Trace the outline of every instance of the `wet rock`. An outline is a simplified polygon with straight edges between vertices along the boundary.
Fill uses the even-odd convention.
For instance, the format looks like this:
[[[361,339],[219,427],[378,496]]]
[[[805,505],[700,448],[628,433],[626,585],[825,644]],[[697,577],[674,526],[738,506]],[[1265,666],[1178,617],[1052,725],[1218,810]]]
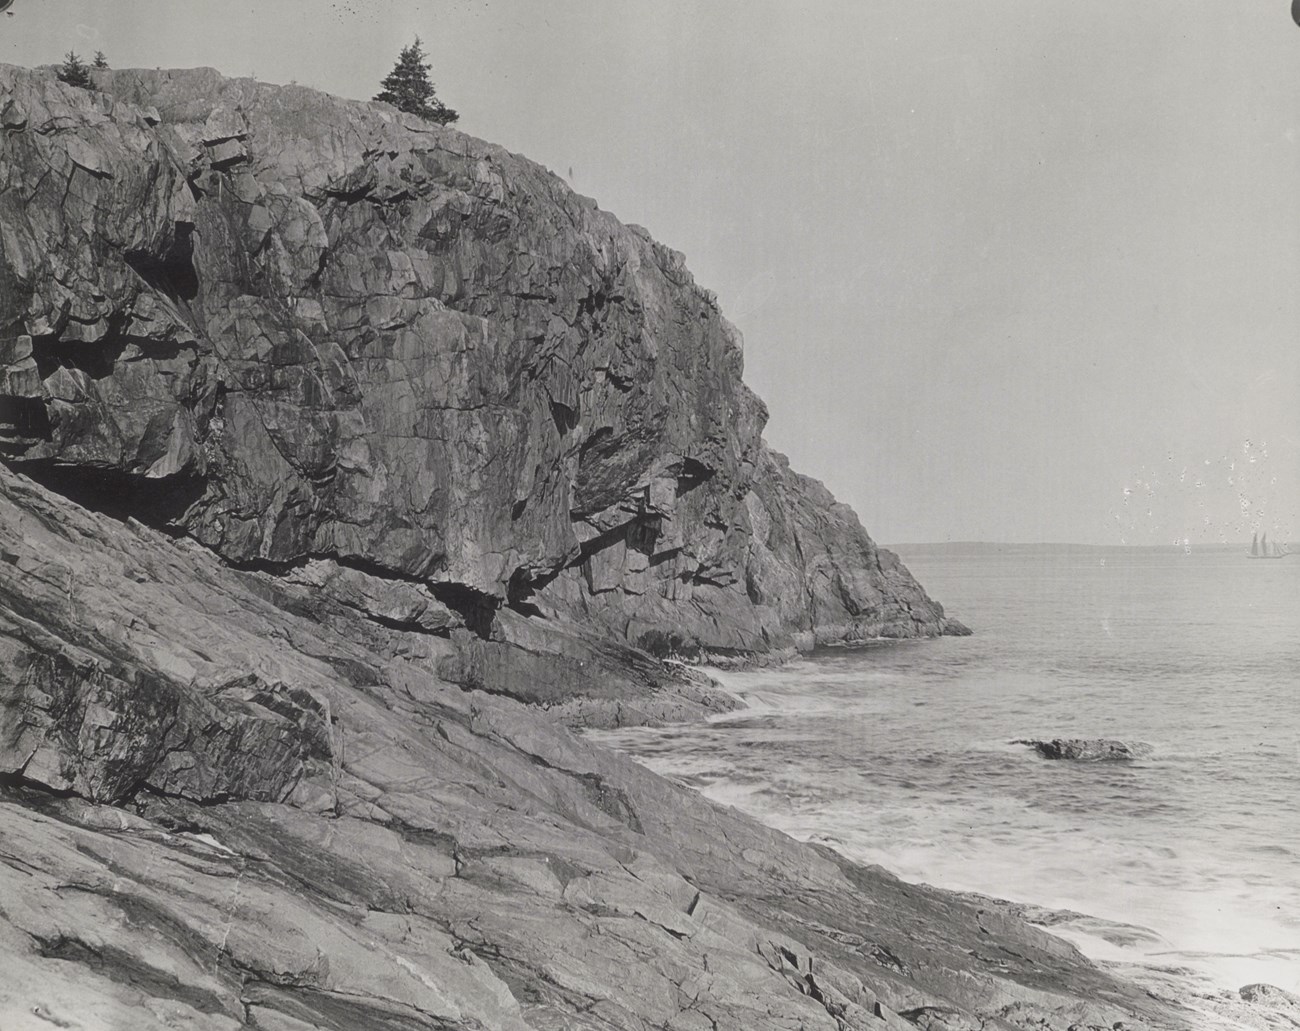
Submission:
[[[958,897],[978,906],[996,909],[1039,927],[1080,932],[1122,948],[1136,948],[1149,949],[1155,946],[1168,946],[1168,942],[1153,930],[1142,926],[1104,919],[1066,909],[1056,909],[1029,903],[1013,902],[992,898],[975,892],[959,892]]]
[[[1279,1010],[1300,1011],[1300,997],[1293,993],[1266,983],[1256,983],[1241,987],[1238,993],[1243,1001]]]
[[[1110,739],[1058,739],[1046,741],[1026,739],[1018,739],[1010,743],[1030,746],[1044,759],[1082,761],[1130,761],[1149,757],[1153,751],[1152,746],[1143,742],[1127,742]]]

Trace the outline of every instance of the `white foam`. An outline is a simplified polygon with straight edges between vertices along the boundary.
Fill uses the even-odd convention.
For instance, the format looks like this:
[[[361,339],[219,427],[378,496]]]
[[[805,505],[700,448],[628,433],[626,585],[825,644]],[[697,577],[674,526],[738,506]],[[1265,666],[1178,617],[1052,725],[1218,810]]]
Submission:
[[[906,878],[1151,928],[1169,942],[1117,945],[1078,926],[1063,930],[1098,960],[1189,968],[1224,989],[1259,980],[1300,991],[1300,821],[1293,802],[1300,793],[1300,742],[1278,717],[1294,707],[1294,656],[1300,653],[1300,624],[1282,617],[1300,603],[1300,578],[1265,582],[1236,556],[1128,555],[1102,568],[1042,554],[936,558],[915,571],[953,613],[976,627],[977,637],[833,653],[769,669],[711,673],[751,707],[700,726],[628,733],[618,743],[657,769],[688,776],[708,793],[800,838],[828,841],[858,860],[878,863]],[[1153,742],[1152,759],[1130,764],[1049,763],[1010,739],[1091,736]]]

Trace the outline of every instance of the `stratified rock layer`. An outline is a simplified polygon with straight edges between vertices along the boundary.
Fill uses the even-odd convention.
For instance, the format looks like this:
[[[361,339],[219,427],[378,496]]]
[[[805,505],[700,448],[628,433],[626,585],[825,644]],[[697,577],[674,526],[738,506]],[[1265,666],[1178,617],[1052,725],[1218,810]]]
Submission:
[[[0,451],[12,463],[85,504],[184,532],[233,562],[281,571],[324,561],[422,588],[421,619],[491,637],[498,609],[565,620],[655,653],[759,652],[826,641],[934,634],[952,626],[891,553],[877,550],[853,514],[763,445],[764,407],[743,384],[740,338],[673,252],[607,214],[539,166],[491,145],[380,106],[198,72],[96,72],[102,92],[73,89],[41,71],[0,68]],[[364,604],[374,590],[313,571]],[[379,619],[405,619],[410,599],[380,605]]]
[[[571,734],[519,702],[449,685],[432,672],[454,644],[419,627],[383,627],[307,584],[229,568],[199,545],[83,510],[0,466],[0,970],[0,1027],[22,1031],[52,1027],[412,1031],[428,1029],[774,1029],[1131,1029],[1194,1027],[1185,1014],[1094,968],[1069,945],[989,904],[972,904],[794,841]]]

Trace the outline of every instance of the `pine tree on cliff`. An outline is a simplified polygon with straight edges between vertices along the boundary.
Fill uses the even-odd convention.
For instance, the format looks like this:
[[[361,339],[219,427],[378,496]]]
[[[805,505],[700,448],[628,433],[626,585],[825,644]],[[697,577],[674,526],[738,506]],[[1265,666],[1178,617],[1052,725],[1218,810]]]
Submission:
[[[93,63],[93,68],[102,70],[110,68],[103,50],[97,50],[94,56]]]
[[[389,103],[401,110],[444,125],[458,121],[458,113],[444,104],[435,94],[435,88],[429,77],[430,66],[420,40],[417,36],[413,44],[403,49],[393,70],[381,81],[382,91],[373,99]]]
[[[58,78],[62,81],[76,87],[90,89],[95,87],[88,67],[75,52],[69,51],[66,55],[63,63],[56,73]]]

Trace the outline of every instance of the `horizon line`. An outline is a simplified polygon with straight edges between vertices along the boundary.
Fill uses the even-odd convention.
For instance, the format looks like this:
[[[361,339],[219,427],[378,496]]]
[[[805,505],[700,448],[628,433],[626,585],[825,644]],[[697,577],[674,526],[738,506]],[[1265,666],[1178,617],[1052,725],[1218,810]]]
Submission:
[[[1145,544],[1133,543],[1091,543],[1068,541],[1010,541],[964,539],[958,540],[890,542],[876,541],[877,545],[887,549],[915,547],[966,546],[971,545],[1009,547],[1069,547],[1092,548],[1170,548],[1175,549],[1217,547],[1250,547],[1250,541],[1231,541]],[[1289,544],[1291,540],[1278,538],[1277,544]]]

